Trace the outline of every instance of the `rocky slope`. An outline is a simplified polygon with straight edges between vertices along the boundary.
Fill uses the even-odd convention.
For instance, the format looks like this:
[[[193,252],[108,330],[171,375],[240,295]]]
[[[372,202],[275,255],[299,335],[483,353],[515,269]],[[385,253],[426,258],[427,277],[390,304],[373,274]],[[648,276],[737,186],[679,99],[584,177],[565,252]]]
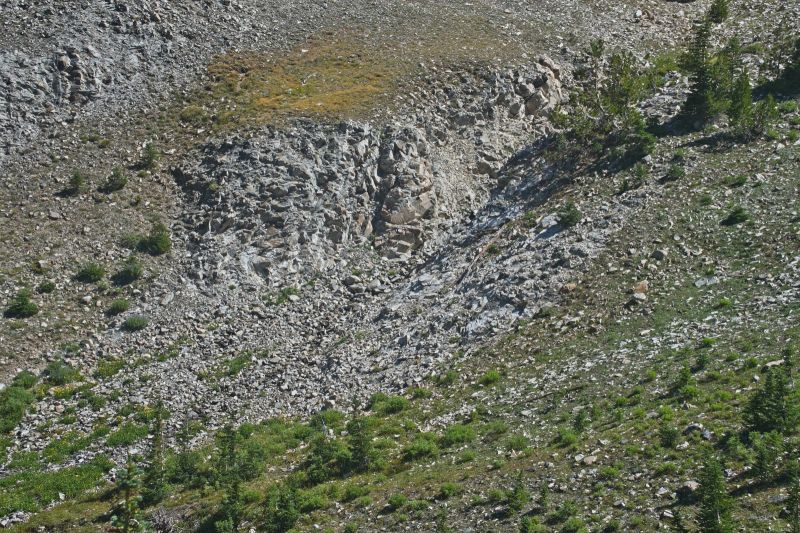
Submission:
[[[574,91],[573,70],[587,67],[578,49],[597,36],[649,63],[656,46],[672,46],[706,3],[628,2],[390,2],[87,2],[74,12],[57,2],[8,2],[0,8],[6,31],[0,39],[2,175],[1,293],[5,304],[23,287],[36,288],[37,316],[0,319],[0,365],[7,384],[23,369],[42,376],[35,397],[3,443],[7,456],[0,473],[2,525],[76,529],[81,521],[31,513],[51,504],[27,493],[20,475],[46,476],[146,453],[153,405],[161,401],[169,413],[164,434],[171,447],[191,424],[191,446],[208,446],[223,425],[289,418],[305,422],[321,411],[380,413],[379,427],[394,465],[358,481],[375,488],[375,502],[342,500],[309,510],[303,529],[378,521],[380,530],[434,529],[449,512],[459,526],[518,530],[518,520],[489,495],[492,483],[509,486],[513,469],[525,470],[530,487],[550,486],[561,500],[575,499],[599,530],[620,519],[630,531],[665,528],[670,516],[654,501],[678,501],[678,474],[653,496],[648,479],[655,467],[639,457],[625,470],[618,459],[632,447],[653,444],[629,435],[656,418],[659,400],[682,363],[663,354],[718,335],[727,348],[741,336],[770,324],[774,343],[792,343],[798,284],[796,183],[787,177],[797,170],[797,111],[787,107],[778,124],[779,140],[736,146],[717,156],[703,133],[665,137],[637,171],[555,165],[547,150],[553,134],[552,114]],[[421,430],[438,434],[461,422],[479,424],[478,462],[462,467],[455,448],[413,467],[403,458]],[[611,399],[649,382],[642,406],[630,426],[592,411],[589,437],[563,451],[556,431],[583,409],[620,411],[627,403]],[[683,105],[688,80],[670,70],[639,108],[651,121],[667,123]],[[176,495],[163,510],[165,523],[192,529],[208,516],[206,495]],[[744,42],[757,51],[761,32],[776,25],[764,14],[771,3],[740,2],[733,13]],[[742,232],[720,234],[719,219],[736,201],[763,219]],[[138,252],[136,242],[157,222],[167,223],[172,249],[163,255]],[[253,491],[299,465],[300,442],[275,456]],[[375,392],[410,396],[420,403],[399,414],[366,406]],[[424,506],[397,518],[388,499],[404,482]],[[107,498],[82,497],[66,514],[98,516],[112,509]],[[739,172],[747,164],[748,187],[717,190],[722,176]],[[501,446],[491,435],[500,422],[527,444]],[[113,275],[133,256],[145,272],[124,283]],[[606,496],[597,494],[611,484],[596,462],[629,476]],[[432,484],[457,480],[464,494],[448,502]],[[688,179],[673,185],[667,178],[679,149]],[[104,267],[99,281],[88,282],[75,273],[89,261]],[[702,405],[682,404],[681,423],[706,418]],[[735,313],[704,312],[713,298],[736,301]],[[735,422],[720,415],[712,433],[697,438],[714,441]],[[731,379],[748,392],[753,367],[741,366]],[[103,184],[116,166],[128,177],[120,191]],[[52,363],[64,362],[80,374],[58,381]],[[73,170],[87,175],[88,187],[69,191]],[[686,479],[698,456],[690,449],[680,471]],[[766,364],[770,347],[758,345],[752,358]],[[788,21],[797,9],[779,2],[775,9]],[[775,522],[741,513],[755,529]],[[345,439],[349,432],[333,424],[325,435]],[[146,162],[147,145],[157,146],[160,159]],[[746,60],[755,70],[764,59],[755,51]],[[65,489],[55,496],[69,501],[82,493]],[[576,490],[585,481],[594,483],[595,492]],[[128,302],[118,313],[109,307],[119,299]],[[707,395],[721,394],[710,377]],[[583,215],[569,222],[569,207]],[[701,204],[691,198],[708,190]]]

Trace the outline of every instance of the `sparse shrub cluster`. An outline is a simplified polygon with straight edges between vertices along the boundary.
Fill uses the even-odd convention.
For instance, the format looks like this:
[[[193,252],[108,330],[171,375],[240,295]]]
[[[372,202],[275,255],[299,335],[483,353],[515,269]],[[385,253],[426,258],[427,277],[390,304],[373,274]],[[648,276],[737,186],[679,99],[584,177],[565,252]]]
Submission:
[[[31,300],[32,292],[28,289],[20,289],[4,311],[4,316],[7,318],[20,318],[18,319],[28,318],[37,314],[39,310],[38,306]]]

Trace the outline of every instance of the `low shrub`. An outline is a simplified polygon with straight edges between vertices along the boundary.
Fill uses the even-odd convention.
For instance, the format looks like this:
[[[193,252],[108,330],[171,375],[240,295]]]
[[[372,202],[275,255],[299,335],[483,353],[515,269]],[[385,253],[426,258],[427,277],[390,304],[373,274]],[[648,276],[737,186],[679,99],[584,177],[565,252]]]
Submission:
[[[558,213],[559,223],[566,228],[570,228],[578,224],[582,218],[582,214],[578,209],[573,202],[567,202],[562,209]]]
[[[501,379],[501,375],[497,370],[492,370],[487,372],[480,377],[478,381],[481,385],[485,386],[489,386],[498,383]]]
[[[131,256],[126,259],[122,267],[113,277],[113,281],[118,285],[126,285],[132,283],[140,278],[143,272],[143,266],[141,261],[134,256]]]
[[[117,315],[126,312],[130,307],[130,302],[125,299],[117,299],[112,302],[108,310],[108,315]]]
[[[125,175],[120,167],[115,167],[110,175],[99,189],[102,192],[108,194],[121,190],[127,185],[129,179]]]
[[[45,372],[46,381],[52,385],[57,386],[62,386],[73,382],[80,378],[80,374],[77,369],[76,369],[64,361],[56,361],[47,365]]]
[[[82,265],[76,274],[75,278],[79,281],[85,283],[95,283],[100,281],[105,276],[106,272],[103,266],[97,263],[90,262]]]
[[[155,223],[147,236],[140,239],[137,246],[141,251],[155,256],[162,255],[170,251],[172,246],[168,228],[163,223]]]
[[[140,316],[134,316],[125,320],[122,325],[122,329],[126,331],[133,332],[139,331],[145,329],[149,325],[149,321],[146,317]]]
[[[462,424],[455,424],[450,426],[445,430],[444,434],[440,440],[441,445],[444,447],[449,447],[458,444],[465,444],[474,440],[475,436],[475,430],[470,426]]]
[[[28,318],[35,315],[39,312],[38,306],[30,300],[31,292],[29,289],[21,289],[11,301],[9,305],[4,312],[4,316],[7,318]]]

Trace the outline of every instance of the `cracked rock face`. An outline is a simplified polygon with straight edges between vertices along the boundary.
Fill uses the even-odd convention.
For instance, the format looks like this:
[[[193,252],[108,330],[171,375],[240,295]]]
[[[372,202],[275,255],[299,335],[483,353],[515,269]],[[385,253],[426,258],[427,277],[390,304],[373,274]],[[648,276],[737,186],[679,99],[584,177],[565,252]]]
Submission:
[[[337,250],[369,241],[384,258],[407,262],[417,250],[431,250],[450,226],[481,205],[495,186],[504,159],[524,140],[520,137],[564,100],[559,68],[544,57],[526,72],[482,72],[483,93],[469,95],[467,86],[447,88],[449,106],[440,106],[425,116],[411,117],[406,124],[392,124],[379,131],[367,124],[347,123],[335,127],[301,122],[288,131],[269,128],[248,139],[234,137],[204,146],[184,165],[173,169],[174,178],[185,192],[189,209],[183,221],[196,264],[189,272],[194,278],[218,281],[242,276],[259,278],[276,287],[329,269],[335,264]],[[501,136],[501,131],[519,131],[518,135]]]

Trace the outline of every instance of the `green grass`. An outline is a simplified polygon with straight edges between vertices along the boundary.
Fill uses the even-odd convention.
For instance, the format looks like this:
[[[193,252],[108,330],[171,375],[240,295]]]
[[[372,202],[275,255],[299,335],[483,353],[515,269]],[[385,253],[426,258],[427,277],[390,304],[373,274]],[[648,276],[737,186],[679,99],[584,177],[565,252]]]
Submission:
[[[149,432],[148,426],[143,424],[138,424],[130,422],[125,422],[115,431],[110,434],[106,441],[107,445],[112,446],[129,446],[141,440],[147,436]]]

